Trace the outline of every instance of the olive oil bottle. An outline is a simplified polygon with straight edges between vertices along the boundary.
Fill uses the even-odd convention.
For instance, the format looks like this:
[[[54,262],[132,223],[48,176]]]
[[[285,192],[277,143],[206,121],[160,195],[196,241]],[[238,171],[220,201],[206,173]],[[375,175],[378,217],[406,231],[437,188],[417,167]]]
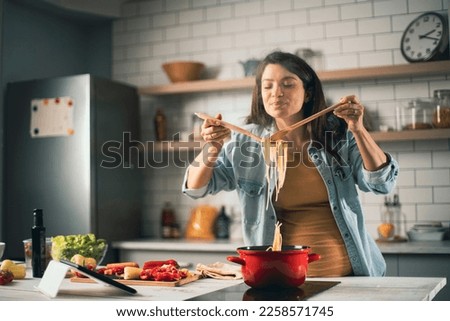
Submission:
[[[40,278],[43,276],[46,266],[46,229],[43,223],[43,209],[34,209],[33,214],[33,225],[31,230],[32,238],[32,273],[33,277]]]

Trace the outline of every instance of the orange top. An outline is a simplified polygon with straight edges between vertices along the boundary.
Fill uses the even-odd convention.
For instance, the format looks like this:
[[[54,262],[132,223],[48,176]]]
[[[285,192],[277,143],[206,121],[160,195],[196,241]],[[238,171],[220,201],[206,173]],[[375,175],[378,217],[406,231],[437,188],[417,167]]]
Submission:
[[[352,269],[343,240],[332,213],[329,202],[327,190],[319,173],[309,158],[305,148],[303,153],[296,152],[293,160],[288,162],[285,181],[278,195],[278,199],[274,203],[278,219],[282,223],[281,230],[283,245],[304,245],[311,247],[311,253],[318,253],[322,258],[308,265],[307,277],[319,277],[344,276],[352,274]]]

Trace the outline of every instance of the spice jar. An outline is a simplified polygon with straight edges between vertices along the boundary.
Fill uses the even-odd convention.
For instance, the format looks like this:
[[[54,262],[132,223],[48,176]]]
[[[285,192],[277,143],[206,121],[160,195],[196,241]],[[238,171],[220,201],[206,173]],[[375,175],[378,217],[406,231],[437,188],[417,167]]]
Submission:
[[[433,118],[432,122],[434,127],[439,128],[450,128],[450,90],[441,89],[441,90],[434,90],[435,109],[433,114]]]

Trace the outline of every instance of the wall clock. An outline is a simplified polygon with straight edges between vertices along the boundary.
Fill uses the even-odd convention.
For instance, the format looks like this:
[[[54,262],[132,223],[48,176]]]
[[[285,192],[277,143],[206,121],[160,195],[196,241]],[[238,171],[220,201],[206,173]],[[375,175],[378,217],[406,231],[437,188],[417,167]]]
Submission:
[[[404,58],[410,62],[420,62],[440,60],[445,60],[449,59],[449,37],[448,22],[446,17],[436,12],[427,12],[415,18],[406,28],[401,39],[401,51]]]

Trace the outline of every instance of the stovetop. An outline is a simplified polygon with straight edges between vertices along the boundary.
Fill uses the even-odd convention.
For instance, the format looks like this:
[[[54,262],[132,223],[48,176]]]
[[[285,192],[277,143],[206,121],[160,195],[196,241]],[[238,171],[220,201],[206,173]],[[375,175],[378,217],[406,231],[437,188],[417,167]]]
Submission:
[[[243,283],[192,298],[188,301],[223,301],[221,300],[235,301],[303,301],[315,295],[331,288],[341,282],[335,281],[307,281],[302,285],[295,288],[266,288],[262,289],[252,288]]]

